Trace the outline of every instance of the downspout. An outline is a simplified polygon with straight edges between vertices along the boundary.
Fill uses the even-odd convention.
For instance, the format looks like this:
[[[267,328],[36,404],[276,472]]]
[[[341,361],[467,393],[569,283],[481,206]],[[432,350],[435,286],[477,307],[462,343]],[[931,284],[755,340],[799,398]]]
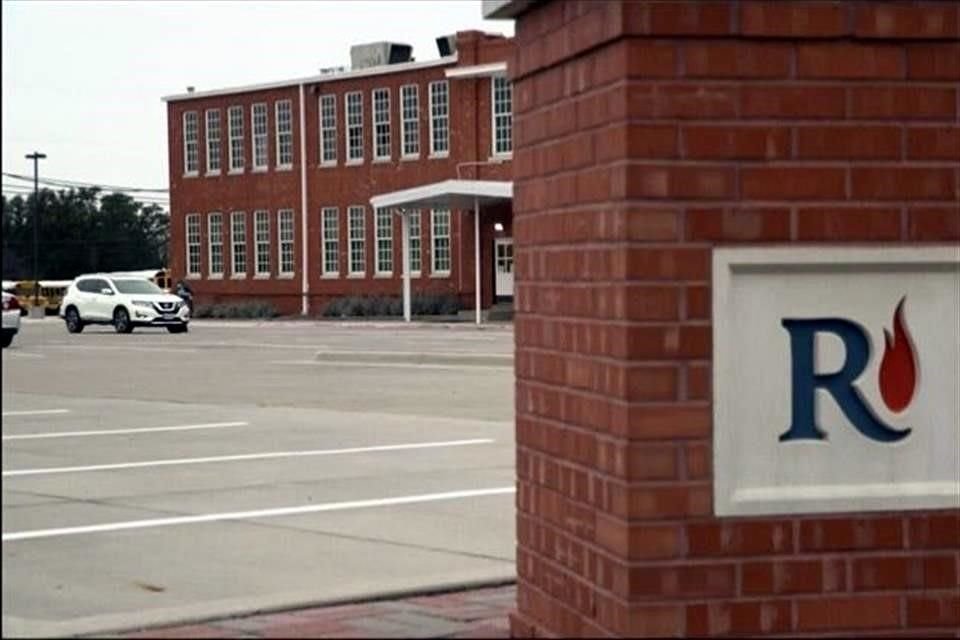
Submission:
[[[301,315],[308,316],[309,310],[308,237],[308,208],[307,185],[307,163],[305,117],[305,86],[301,82],[299,89],[300,168],[301,180],[301,225],[302,263],[301,267],[302,275],[301,294],[302,298]]]

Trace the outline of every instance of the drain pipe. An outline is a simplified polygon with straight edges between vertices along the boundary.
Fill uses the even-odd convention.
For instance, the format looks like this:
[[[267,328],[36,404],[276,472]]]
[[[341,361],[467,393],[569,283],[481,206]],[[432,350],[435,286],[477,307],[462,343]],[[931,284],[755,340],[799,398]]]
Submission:
[[[300,82],[299,89],[300,165],[301,181],[301,228],[302,260],[301,268],[302,272],[301,293],[302,298],[301,309],[301,315],[306,316],[309,312],[309,283],[308,260],[308,210],[307,187],[307,164],[305,118],[305,85]]]

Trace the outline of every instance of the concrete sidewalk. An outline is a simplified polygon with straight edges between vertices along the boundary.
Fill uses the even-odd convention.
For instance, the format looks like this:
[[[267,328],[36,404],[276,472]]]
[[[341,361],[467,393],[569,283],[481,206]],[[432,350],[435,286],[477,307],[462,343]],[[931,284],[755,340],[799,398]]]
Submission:
[[[515,607],[516,597],[515,584],[503,586],[379,601],[322,607],[223,619],[194,624],[147,629],[111,637],[134,638],[445,638],[509,638],[508,613]]]

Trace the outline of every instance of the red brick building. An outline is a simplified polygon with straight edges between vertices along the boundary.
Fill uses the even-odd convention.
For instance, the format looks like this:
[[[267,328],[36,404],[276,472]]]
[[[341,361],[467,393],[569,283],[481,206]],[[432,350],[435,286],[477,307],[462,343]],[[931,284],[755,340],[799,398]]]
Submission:
[[[506,62],[513,40],[470,30],[437,41],[443,56],[429,61],[412,61],[409,46],[384,44],[353,48],[354,66],[310,77],[221,90],[194,91],[167,97],[171,216],[170,266],[174,280],[186,279],[201,304],[252,299],[272,301],[282,313],[320,313],[328,300],[345,295],[400,295],[402,274],[401,220],[390,210],[375,211],[369,202],[374,196],[454,179],[509,182],[512,175],[512,90],[506,78]],[[410,212],[411,291],[451,293],[460,297],[465,308],[474,307],[475,282],[481,282],[482,307],[489,307],[497,296],[512,296],[511,210],[507,203],[485,208],[480,225],[479,280],[476,276],[472,214],[433,208]]]

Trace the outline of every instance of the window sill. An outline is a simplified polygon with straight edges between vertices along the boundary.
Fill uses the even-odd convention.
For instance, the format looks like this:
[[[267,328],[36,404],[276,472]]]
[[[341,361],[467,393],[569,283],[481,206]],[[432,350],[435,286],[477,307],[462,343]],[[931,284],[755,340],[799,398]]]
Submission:
[[[419,153],[415,155],[405,155],[401,156],[400,161],[403,162],[420,161],[420,155]]]
[[[209,280],[222,280],[223,278],[223,274],[211,274],[206,278]]]
[[[451,273],[448,271],[444,272],[434,272],[430,274],[430,278],[442,279],[446,279],[450,278]]]
[[[245,273],[241,273],[243,274],[235,274],[231,275],[230,279],[233,280],[243,280],[247,278],[247,274]]]
[[[339,272],[335,272],[337,273],[327,273],[321,274],[321,279],[326,280],[335,280],[340,278]]]
[[[323,162],[318,165],[317,166],[322,169],[334,168],[338,167],[337,162],[333,161],[334,162]]]
[[[378,158],[374,158],[372,162],[372,164],[388,164],[392,162],[392,158],[390,157],[382,157]]]
[[[228,175],[241,175],[245,173],[245,169],[232,169],[228,171]]]
[[[268,167],[264,166],[265,167],[256,167],[252,168],[251,172],[254,173],[265,173],[268,171]]]
[[[427,157],[430,159],[445,159],[449,158],[449,152],[444,152],[442,153],[432,153]]]
[[[363,164],[364,164],[364,160],[362,158],[360,159],[349,160],[345,162],[345,166],[359,166]]]
[[[364,279],[366,276],[365,272],[361,272],[357,273],[349,273],[346,278],[353,279]]]
[[[282,166],[278,166],[276,167],[276,171],[292,171],[293,167],[292,165],[284,165]]]
[[[503,162],[512,160],[513,155],[511,151],[510,153],[498,153],[493,155],[488,158],[488,162],[495,163],[499,162]]]
[[[185,279],[190,280],[198,280],[202,279],[202,278],[201,274],[197,273],[198,274],[187,274],[185,275]]]
[[[219,170],[215,170],[213,171],[208,171],[205,173],[205,177],[218,177],[222,174]]]
[[[295,274],[291,272],[292,273],[282,273],[277,275],[277,279],[290,280],[294,278]]]
[[[187,172],[189,173],[185,173],[181,176],[184,178],[195,178],[199,177],[199,172]]]
[[[266,280],[271,278],[271,275],[268,273],[261,273],[254,275],[254,279],[259,280]]]
[[[393,277],[393,273],[391,272],[386,272],[382,273],[376,273],[374,276],[375,279],[392,279]]]

